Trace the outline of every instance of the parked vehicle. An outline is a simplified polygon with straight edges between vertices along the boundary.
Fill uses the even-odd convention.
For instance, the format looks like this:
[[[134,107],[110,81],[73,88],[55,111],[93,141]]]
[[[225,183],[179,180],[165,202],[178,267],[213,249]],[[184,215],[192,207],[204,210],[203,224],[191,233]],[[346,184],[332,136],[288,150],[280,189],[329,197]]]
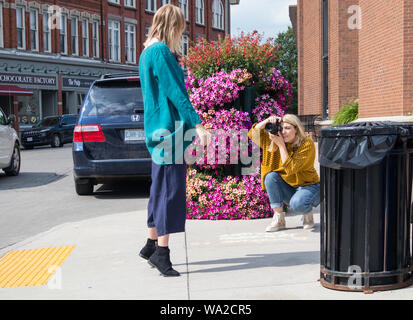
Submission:
[[[92,194],[95,184],[138,177],[149,178],[151,174],[151,157],[145,143],[144,126],[143,101],[139,77],[129,74],[119,74],[117,75],[106,75],[93,83],[84,101],[81,112],[74,131],[73,146],[74,176],[76,193],[80,195]]]
[[[32,149],[34,146],[51,145],[51,147],[62,147],[66,143],[71,143],[73,138],[73,133],[76,122],[77,115],[73,114],[67,114],[60,116],[52,116],[46,117],[33,126],[32,128],[21,132],[21,140],[22,144],[25,149]]]
[[[15,120],[15,116],[13,114],[6,118],[6,115],[0,107],[0,168],[9,176],[17,176],[20,171],[21,160],[20,153],[20,141],[16,132],[13,127],[13,124]]]

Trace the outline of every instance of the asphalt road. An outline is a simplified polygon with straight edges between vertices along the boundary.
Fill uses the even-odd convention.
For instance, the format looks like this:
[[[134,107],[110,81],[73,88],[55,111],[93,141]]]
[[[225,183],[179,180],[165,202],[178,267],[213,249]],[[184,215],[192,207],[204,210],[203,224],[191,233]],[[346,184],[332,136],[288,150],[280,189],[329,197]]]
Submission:
[[[68,222],[78,221],[100,216],[142,210],[146,209],[149,196],[150,181],[131,181],[110,185],[96,185],[94,194],[90,196],[78,196],[75,191],[73,176],[73,163],[71,151],[72,145],[67,143],[63,148],[38,147],[31,150],[21,150],[22,161],[20,175],[16,177],[7,177],[0,169],[0,249],[2,249],[59,225]]]

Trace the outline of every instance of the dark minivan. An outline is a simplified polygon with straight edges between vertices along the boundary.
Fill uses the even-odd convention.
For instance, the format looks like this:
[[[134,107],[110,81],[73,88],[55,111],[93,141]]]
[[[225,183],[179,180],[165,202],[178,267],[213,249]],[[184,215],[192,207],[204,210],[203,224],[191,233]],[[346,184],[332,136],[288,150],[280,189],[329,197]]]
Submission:
[[[139,77],[134,74],[120,74],[116,75],[105,75],[93,83],[86,97],[74,131],[73,142],[73,152],[75,188],[78,195],[88,195],[93,193],[94,185],[119,180],[138,177],[148,179],[151,174],[151,157],[145,143],[144,124],[144,109]]]
[[[62,147],[66,143],[71,143],[73,138],[73,133],[76,122],[77,115],[73,114],[66,114],[61,116],[53,116],[45,117],[30,129],[21,132],[21,143],[25,149],[32,149],[34,146],[51,145],[51,147]]]

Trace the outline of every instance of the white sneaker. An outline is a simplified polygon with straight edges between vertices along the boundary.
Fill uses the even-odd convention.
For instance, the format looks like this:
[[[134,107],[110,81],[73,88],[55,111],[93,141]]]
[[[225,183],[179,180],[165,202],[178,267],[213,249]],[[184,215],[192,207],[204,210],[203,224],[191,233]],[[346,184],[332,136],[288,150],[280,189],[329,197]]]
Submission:
[[[307,230],[310,229],[314,228],[314,223],[313,214],[314,213],[310,212],[307,214],[303,214],[302,218],[303,224],[303,229]]]
[[[280,213],[276,212],[275,212],[272,220],[270,224],[266,229],[265,231],[268,232],[274,232],[279,231],[285,229],[286,225],[285,217],[285,213],[283,212]]]

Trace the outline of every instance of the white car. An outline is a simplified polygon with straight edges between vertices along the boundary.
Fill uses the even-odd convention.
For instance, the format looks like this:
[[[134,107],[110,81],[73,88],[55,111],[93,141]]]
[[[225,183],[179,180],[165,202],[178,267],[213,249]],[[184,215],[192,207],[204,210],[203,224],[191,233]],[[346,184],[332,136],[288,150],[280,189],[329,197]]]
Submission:
[[[16,176],[19,174],[21,161],[20,152],[20,142],[17,134],[12,125],[15,118],[15,116],[9,116],[8,118],[0,107],[0,168],[9,176]]]

